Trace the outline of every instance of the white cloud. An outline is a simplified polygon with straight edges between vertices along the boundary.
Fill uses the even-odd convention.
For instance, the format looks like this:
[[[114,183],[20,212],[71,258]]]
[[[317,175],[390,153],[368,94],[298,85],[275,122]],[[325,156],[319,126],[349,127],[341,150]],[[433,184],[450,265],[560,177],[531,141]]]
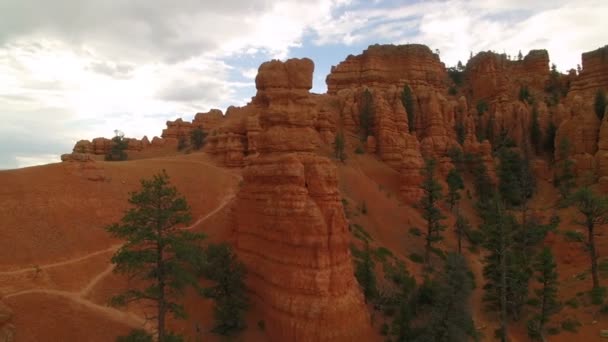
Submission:
[[[453,0],[451,1],[428,1],[378,7],[363,6],[353,10],[349,10],[337,17],[315,24],[313,28],[317,36],[315,43],[319,45],[342,43],[349,44],[366,42],[389,41],[396,43],[421,43],[440,50],[442,60],[448,65],[455,65],[458,60],[466,61],[471,51],[476,52],[490,50],[515,56],[520,49],[524,54],[533,49],[547,49],[553,62],[563,71],[575,67],[580,61],[581,52],[593,50],[608,43],[604,17],[608,10],[608,1],[567,1],[533,2],[522,0],[509,0],[473,1]]]
[[[128,136],[159,135],[165,120],[181,116],[188,118],[198,111],[243,104],[250,99],[257,69],[248,64],[239,65],[238,58],[286,58],[293,48],[302,47],[311,33],[315,45],[341,44],[355,46],[378,42],[423,43],[441,51],[441,57],[449,66],[468,59],[470,51],[493,50],[513,54],[535,48],[547,48],[553,61],[563,70],[580,64],[580,52],[594,49],[608,42],[602,15],[608,12],[608,3],[601,1],[572,1],[532,2],[525,0],[424,1],[416,3],[353,0],[180,0],[135,1],[112,0],[59,0],[42,2],[34,0],[0,0],[0,13],[6,14],[0,22],[0,113],[3,124],[0,129],[0,167],[23,165],[68,151],[77,139],[111,135],[114,129],[121,128]]]
[[[55,154],[41,154],[37,155],[31,155],[25,156],[19,155],[15,157],[16,161],[17,168],[20,168],[33,166],[52,163],[56,163],[61,161],[60,156]]]

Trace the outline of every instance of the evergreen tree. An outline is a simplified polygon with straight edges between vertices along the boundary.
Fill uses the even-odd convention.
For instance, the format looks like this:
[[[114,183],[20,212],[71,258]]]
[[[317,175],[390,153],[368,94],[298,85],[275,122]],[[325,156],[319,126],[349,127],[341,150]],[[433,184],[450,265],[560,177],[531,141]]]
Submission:
[[[421,335],[412,341],[419,342],[434,341],[438,342],[443,341],[464,342],[468,341],[472,338],[476,338],[476,333],[469,304],[469,298],[472,292],[473,287],[472,280],[469,274],[469,269],[463,256],[458,254],[451,253],[447,255],[444,271],[436,282],[436,286],[435,295],[431,304],[429,321],[425,323]]]
[[[522,50],[519,50],[518,55],[518,61],[522,61],[523,59],[523,55],[521,51]]]
[[[461,197],[459,191],[464,189],[464,182],[460,174],[456,168],[452,168],[449,172],[447,176],[448,192],[448,202],[450,206],[451,211],[458,203]]]
[[[336,135],[334,141],[334,154],[336,159],[341,161],[343,163],[346,159],[346,155],[344,151],[345,147],[345,139],[342,130],[340,130]]]
[[[499,188],[502,197],[506,203],[512,206],[517,206],[522,205],[524,201],[531,197],[535,188],[535,183],[531,171],[528,160],[523,158],[515,150],[507,148],[502,148],[499,152],[499,157],[500,161],[498,171],[498,175],[500,179]]]
[[[364,141],[366,140],[368,136],[372,134],[372,128],[374,120],[373,105],[373,98],[371,92],[366,88],[362,95],[362,99],[359,118],[360,128],[359,133],[360,131],[361,140]]]
[[[417,315],[416,309],[417,303],[417,292],[415,279],[402,270],[403,275],[402,280],[398,285],[398,292],[395,298],[397,302],[397,308],[395,316],[391,326],[391,335],[395,336],[395,341],[400,342],[404,342],[411,341],[417,334],[418,328],[417,330],[413,323]]]
[[[558,312],[560,308],[557,296],[558,288],[558,275],[556,269],[556,264],[550,248],[545,247],[537,257],[534,266],[535,278],[540,287],[534,290],[536,297],[533,304],[538,311],[534,315],[528,323],[528,333],[531,338],[538,340],[545,340],[544,333],[545,324],[549,322],[551,316]]]
[[[594,103],[594,109],[596,114],[600,121],[602,121],[605,113],[605,109],[608,103],[608,101],[606,95],[604,91],[600,89],[601,90],[598,90],[595,96]]]
[[[536,104],[532,110],[532,116],[530,128],[530,140],[535,151],[538,155],[541,149],[542,137],[542,133],[538,119],[538,110]]]
[[[199,126],[191,131],[191,137],[190,135],[191,145],[195,148],[193,149],[200,150],[203,146],[205,141],[206,135],[206,134]]]
[[[125,244],[114,254],[111,260],[115,267],[115,272],[126,274],[132,279],[141,280],[141,288],[132,288],[121,294],[112,298],[112,305],[124,305],[131,302],[145,300],[153,303],[156,309],[157,341],[165,342],[170,335],[166,330],[166,315],[171,312],[175,318],[185,318],[183,306],[175,301],[187,286],[199,286],[194,270],[196,262],[201,256],[202,250],[199,244],[204,235],[179,228],[191,220],[190,209],[185,199],[179,195],[176,188],[171,186],[167,173],[164,171],[149,180],[141,180],[141,191],[132,193],[129,202],[133,207],[126,212],[120,223],[111,224],[106,229],[113,237],[126,240]]]
[[[110,161],[123,161],[127,159],[126,149],[128,148],[128,140],[124,137],[124,133],[118,130],[114,130],[115,135],[112,139],[112,144],[109,153],[105,156],[105,160]]]
[[[567,138],[563,138],[560,142],[558,152],[560,157],[560,161],[557,168],[555,180],[555,184],[558,188],[563,200],[566,200],[569,196],[573,187],[577,184],[575,184],[574,164],[570,157],[570,143]]]
[[[488,309],[499,312],[500,327],[496,333],[497,337],[503,342],[507,342],[508,318],[508,304],[509,300],[508,285],[508,280],[511,276],[510,272],[514,269],[509,266],[513,244],[513,227],[516,223],[513,217],[505,213],[500,200],[496,196],[491,202],[488,208],[482,218],[483,222],[481,229],[484,235],[483,247],[489,252],[483,260],[484,263],[483,274],[486,280],[484,287],[485,293],[483,300],[487,303]]]
[[[545,139],[544,145],[544,149],[551,157],[552,158],[554,157],[555,149],[555,139],[557,128],[551,119],[547,128],[547,133]]]
[[[215,325],[213,331],[222,335],[228,335],[240,331],[245,328],[244,314],[248,306],[248,302],[244,280],[246,273],[244,265],[239,261],[229,245],[225,243],[220,244],[210,244],[206,250],[205,257],[202,263],[201,272],[204,277],[215,284],[211,287],[203,290],[203,294],[215,301],[214,311]]]
[[[457,236],[457,250],[458,254],[462,254],[462,238],[469,235],[471,227],[470,224],[466,218],[459,213],[456,220],[455,229]]]
[[[593,285],[593,289],[596,290],[600,288],[599,281],[597,259],[598,259],[595,241],[595,237],[597,233],[596,228],[604,224],[608,223],[608,198],[604,196],[600,196],[596,194],[588,187],[583,187],[572,195],[572,202],[578,212],[584,216],[584,220],[575,222],[587,229],[587,237],[586,248],[589,252]]]
[[[425,166],[422,172],[424,178],[421,189],[425,192],[418,205],[422,212],[422,217],[426,220],[427,224],[425,252],[425,261],[430,267],[430,254],[433,249],[433,244],[442,239],[440,234],[445,228],[445,226],[441,224],[441,220],[445,219],[438,206],[439,201],[442,199],[442,187],[435,178],[436,161],[433,159],[429,159],[425,161]]]
[[[487,168],[481,159],[481,156],[478,154],[473,157],[473,166],[472,171],[474,179],[475,190],[478,197],[478,207],[485,207],[490,201],[495,191],[494,187],[488,173]]]
[[[375,264],[372,258],[371,254],[368,240],[365,240],[365,247],[362,252],[361,257],[355,260],[355,276],[357,280],[362,288],[366,301],[371,300],[375,298],[377,294],[376,279],[374,270],[375,268]]]
[[[415,128],[415,116],[414,101],[412,91],[410,87],[406,83],[403,88],[402,97],[402,103],[407,113],[408,124],[410,133],[414,132]]]
[[[465,68],[460,60],[459,60],[457,64],[457,70],[461,72],[465,70]]]

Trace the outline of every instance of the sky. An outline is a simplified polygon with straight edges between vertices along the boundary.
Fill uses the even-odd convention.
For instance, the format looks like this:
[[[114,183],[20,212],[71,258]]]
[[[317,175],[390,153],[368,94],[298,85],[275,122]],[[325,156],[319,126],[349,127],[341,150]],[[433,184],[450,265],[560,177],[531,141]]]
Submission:
[[[371,44],[394,44],[421,43],[440,51],[440,58],[449,67],[468,60],[470,53],[491,50],[516,56],[520,50],[525,54],[532,49],[548,49],[551,60],[561,72],[576,67],[582,53],[608,44],[608,32],[605,25],[608,1],[454,0],[450,1],[345,0],[71,0],[0,0],[0,169],[18,168],[60,161],[61,153],[70,153],[75,141],[103,136],[111,138],[115,129],[120,129],[127,137],[159,136],[166,122],[180,117],[190,121],[196,113],[219,107],[223,112],[229,105],[245,105],[255,93],[254,79],[259,65],[266,60],[309,56],[315,63],[313,92],[326,92],[325,78],[331,68],[351,54],[359,54]]]

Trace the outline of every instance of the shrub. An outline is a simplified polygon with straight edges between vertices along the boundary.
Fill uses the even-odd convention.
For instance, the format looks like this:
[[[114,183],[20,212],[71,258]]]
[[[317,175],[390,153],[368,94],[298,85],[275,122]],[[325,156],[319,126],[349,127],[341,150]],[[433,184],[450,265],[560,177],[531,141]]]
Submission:
[[[415,227],[413,227],[409,229],[409,233],[414,236],[422,236],[422,232],[420,231],[421,230]]]
[[[383,323],[383,325],[381,327],[380,332],[382,336],[387,336],[389,332],[389,327],[387,323]]]
[[[477,102],[476,108],[479,115],[483,115],[488,109],[488,105],[486,101],[482,100],[481,100]]]
[[[265,330],[265,321],[263,320],[259,320],[257,323],[258,328],[263,331]]]
[[[360,145],[358,146],[357,146],[355,150],[354,149],[355,154],[364,154],[365,151],[364,150],[362,146]]]
[[[203,146],[205,142],[206,134],[200,127],[198,127],[191,131],[190,141],[191,139],[191,145],[192,145],[194,149],[198,150]]]
[[[578,329],[581,325],[581,323],[576,320],[570,318],[565,320],[561,323],[561,327],[563,330],[575,333],[579,330]]]
[[[603,304],[606,293],[606,288],[604,287],[598,287],[600,288],[595,288],[590,291],[591,302],[595,305],[599,305]]]
[[[424,258],[420,255],[416,253],[412,253],[409,255],[409,259],[414,262],[417,263],[422,263],[424,262]]]
[[[575,309],[579,307],[579,303],[577,299],[578,298],[572,298],[568,300],[564,303],[564,304],[570,307]]]

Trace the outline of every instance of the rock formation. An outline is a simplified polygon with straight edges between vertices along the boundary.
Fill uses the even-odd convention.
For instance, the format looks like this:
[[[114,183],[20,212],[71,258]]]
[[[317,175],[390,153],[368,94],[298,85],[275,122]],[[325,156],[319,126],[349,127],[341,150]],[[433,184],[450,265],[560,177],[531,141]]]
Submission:
[[[361,292],[354,278],[351,256],[349,250],[349,231],[337,186],[336,168],[330,160],[313,153],[322,140],[314,128],[318,113],[309,91],[312,86],[313,62],[308,59],[292,59],[285,62],[273,61],[262,64],[256,79],[257,94],[251,103],[260,109],[259,122],[261,129],[257,138],[257,150],[259,154],[244,170],[244,181],[234,209],[235,246],[250,273],[248,285],[263,312],[268,336],[275,341],[325,341],[354,340],[364,338],[370,330],[370,321]]]
[[[406,83],[416,90],[425,88],[442,89],[446,88],[447,75],[444,64],[440,61],[438,54],[433,53],[426,45],[410,44],[408,45],[372,45],[360,55],[355,56],[351,55],[344,61],[331,69],[331,73],[327,76],[328,94],[337,94],[340,90],[366,86],[374,88],[384,88],[396,85],[401,90]]]
[[[572,95],[579,95],[586,93],[593,96],[598,89],[603,89],[608,91],[608,45],[593,51],[587,52],[582,54],[582,69],[580,75],[573,80],[570,87],[570,91]]]
[[[533,50],[520,61],[508,59],[506,54],[497,54],[493,52],[481,52],[469,60],[466,66],[465,78],[466,82],[466,91],[471,97],[472,103],[476,104],[479,100],[484,100],[488,102],[499,99],[517,99],[520,87],[526,86],[532,91],[540,91],[544,90],[545,84],[549,77],[550,72],[549,65],[549,57],[546,50]]]

